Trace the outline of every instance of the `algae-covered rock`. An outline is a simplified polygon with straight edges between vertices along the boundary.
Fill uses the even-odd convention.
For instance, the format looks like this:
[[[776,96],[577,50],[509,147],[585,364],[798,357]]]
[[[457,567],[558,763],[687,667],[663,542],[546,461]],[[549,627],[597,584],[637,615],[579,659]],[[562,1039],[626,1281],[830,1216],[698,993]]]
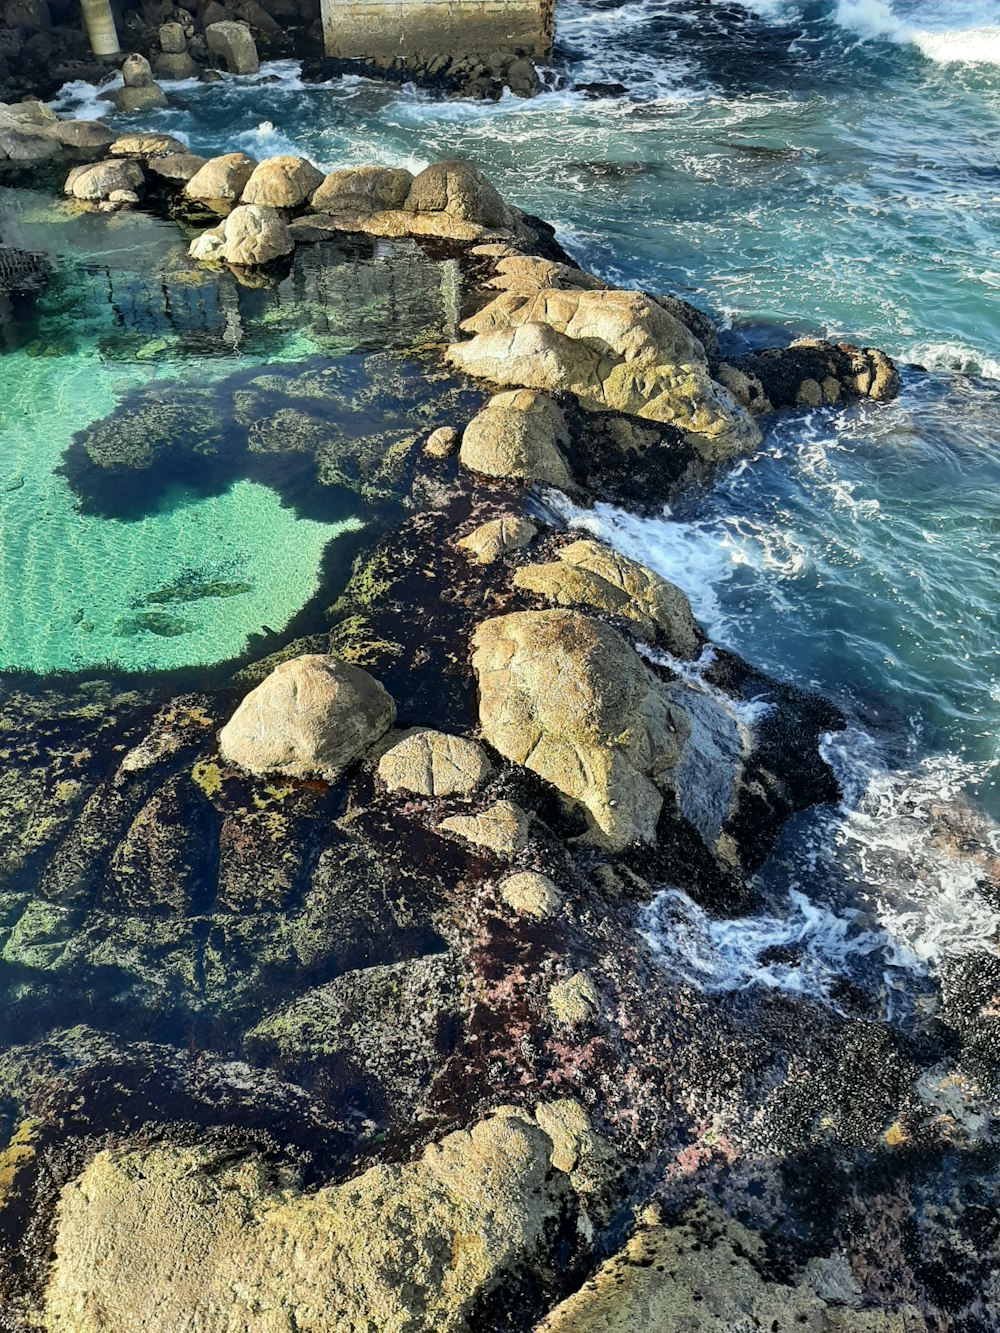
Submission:
[[[721,366],[719,376],[732,386],[734,392],[756,416],[780,408],[827,406],[864,397],[886,403],[899,395],[900,381],[895,365],[885,353],[873,348],[859,348],[849,343],[833,344],[824,341],[800,340],[785,348],[771,348],[747,354]]]
[[[560,548],[557,560],[544,564],[523,566],[514,573],[514,586],[537,593],[560,606],[586,606],[636,622],[640,631],[653,636],[661,635],[671,653],[681,658],[696,657],[704,640],[694,619],[688,599],[683,592],[640,564],[597,542],[585,538]]]
[[[197,458],[215,454],[223,442],[224,428],[211,396],[196,389],[190,390],[154,382],[129,397],[121,407],[90,425],[76,437],[90,462],[102,469],[146,469],[163,459],[190,454]]]
[[[540,390],[571,391],[585,408],[597,411],[613,410],[671,425],[691,435],[692,442],[706,459],[717,460],[748,451],[759,443],[761,434],[749,415],[709,373],[704,348],[682,323],[650,297],[632,291],[543,289],[530,296],[504,292],[461,326],[473,339],[448,348],[449,361],[467,373],[501,386],[519,385]]]
[[[353,970],[320,987],[313,988],[257,1024],[247,1037],[248,1046],[257,1056],[274,1054],[300,1080],[321,1079],[327,1096],[334,1096],[341,1113],[357,1112],[408,1130],[421,1102],[448,1053],[450,1031],[455,1031],[462,990],[461,966],[453,954],[448,952]]]
[[[374,1167],[345,1183],[302,1194],[292,1176],[258,1158],[204,1146],[99,1153],[80,1178],[64,1188],[58,1207],[55,1252],[41,1323],[47,1333],[183,1333],[196,1326],[204,1333],[270,1333],[293,1327],[300,1333],[329,1333],[336,1328],[378,1333],[474,1333],[476,1304],[554,1246],[575,1205],[570,1179],[552,1163],[553,1141],[529,1115],[511,1109],[440,1140],[411,1165]]]
[[[595,838],[616,850],[634,841],[653,842],[663,799],[661,788],[680,757],[687,730],[686,718],[635,652],[615,630],[597,620],[573,611],[518,612],[483,622],[474,633],[472,661],[480,689],[479,714],[484,738],[505,757],[531,769],[589,812]]]
[[[278,773],[297,778],[334,778],[386,732],[395,718],[395,704],[381,685],[364,670],[331,656],[313,654],[292,659],[281,664],[244,699],[218,737],[223,758],[254,774]]]
[[[470,794],[481,786],[491,774],[492,767],[482,746],[472,740],[425,728],[416,728],[402,734],[382,755],[378,764],[378,777],[391,790],[402,790],[431,797]]]
[[[496,394],[467,426],[462,438],[459,460],[469,470],[488,476],[549,485],[565,488],[572,485],[572,478],[562,450],[568,443],[565,419],[557,404],[548,396],[527,390]]]
[[[591,1279],[536,1326],[536,1333],[656,1333],[683,1329],[687,1333],[733,1333],[737,1330],[803,1330],[807,1333],[920,1333],[928,1326],[912,1306],[893,1312],[844,1308],[820,1298],[804,1280],[794,1286],[766,1278],[762,1272],[762,1248],[758,1237],[714,1208],[702,1205],[677,1227],[654,1224],[639,1229],[619,1253],[598,1269]]]
[[[506,515],[481,524],[457,543],[458,547],[469,555],[478,564],[490,564],[509,552],[521,549],[529,544],[537,534],[539,529],[532,521],[517,515]]]
[[[586,971],[578,971],[568,978],[552,986],[548,993],[548,1005],[557,1022],[565,1027],[577,1027],[591,1019],[600,1009],[600,995],[594,982]]]

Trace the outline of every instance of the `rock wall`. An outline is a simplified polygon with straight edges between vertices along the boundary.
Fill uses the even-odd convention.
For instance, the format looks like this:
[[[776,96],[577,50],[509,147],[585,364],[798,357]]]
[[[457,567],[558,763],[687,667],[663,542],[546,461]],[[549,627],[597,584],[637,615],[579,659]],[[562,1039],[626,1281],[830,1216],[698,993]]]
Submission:
[[[459,54],[474,54],[485,56],[494,51],[516,52],[544,58],[552,47],[554,0],[322,0],[322,16],[326,54],[342,58],[389,58],[422,59]]]

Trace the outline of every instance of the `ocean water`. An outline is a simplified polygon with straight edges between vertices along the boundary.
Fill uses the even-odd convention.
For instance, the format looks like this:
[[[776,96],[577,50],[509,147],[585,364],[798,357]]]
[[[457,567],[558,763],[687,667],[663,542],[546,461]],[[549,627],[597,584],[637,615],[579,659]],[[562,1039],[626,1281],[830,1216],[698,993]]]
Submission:
[[[795,829],[761,879],[772,905],[762,917],[713,923],[667,885],[647,924],[666,966],[699,970],[704,984],[743,987],[750,981],[829,999],[831,976],[859,968],[885,979],[901,969],[926,974],[968,949],[996,950],[998,922],[982,867],[997,850],[1000,690],[997,599],[1000,564],[1000,0],[560,0],[549,89],[532,101],[452,102],[355,78],[309,86],[292,62],[275,63],[254,78],[169,86],[171,106],[144,123],[185,137],[196,151],[302,152],[327,169],[374,161],[413,169],[451,154],[479,160],[507,198],[555,223],[562,242],[584,266],[622,285],[679,293],[719,316],[734,350],[812,334],[879,344],[906,365],[898,403],[789,414],[769,426],[763,449],[670,512],[632,515],[603,506],[585,512],[548,497],[566,521],[599,534],[682,585],[711,636],[782,678],[822,690],[842,706],[850,728],[828,742],[845,800]],[[63,90],[60,109],[93,115],[94,89],[80,84]],[[799,962],[772,964],[768,952],[799,942]],[[972,820],[974,853],[946,830]]]

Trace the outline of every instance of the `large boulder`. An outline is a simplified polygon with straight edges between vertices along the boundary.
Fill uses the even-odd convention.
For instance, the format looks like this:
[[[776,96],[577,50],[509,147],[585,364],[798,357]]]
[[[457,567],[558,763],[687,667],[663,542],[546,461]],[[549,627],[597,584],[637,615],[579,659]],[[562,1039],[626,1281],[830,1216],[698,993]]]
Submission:
[[[472,662],[479,684],[479,714],[483,737],[504,757],[535,772],[588,812],[594,841],[618,851],[635,842],[653,843],[669,775],[680,759],[688,729],[686,717],[630,645],[611,626],[574,611],[550,610],[512,613],[483,622],[474,634]]]
[[[395,704],[382,685],[362,669],[328,655],[309,654],[279,664],[264,681],[245,698],[220,734],[219,743],[223,758],[254,774],[278,773],[299,779],[333,779],[389,730],[395,718]]]
[[[471,163],[459,160],[449,160],[430,165],[415,177],[406,199],[405,208],[415,213],[442,212],[462,221],[493,229],[507,229],[513,225],[512,214],[495,188],[481,171]]]
[[[432,1145],[411,1165],[378,1165],[343,1183],[304,1194],[290,1172],[228,1147],[169,1147],[98,1153],[79,1179],[64,1188],[57,1210],[55,1251],[41,1325],[49,1333],[185,1333],[194,1327],[210,1332],[272,1333],[293,1327],[300,1333],[331,1333],[334,1328],[384,1333],[470,1333],[477,1303],[557,1245],[576,1204],[560,1129],[553,1124],[554,1140],[529,1113],[508,1109]]]
[[[572,486],[572,477],[563,452],[569,441],[565,419],[558,405],[549,396],[529,390],[515,390],[494,395],[465,428],[458,459],[464,467],[481,475],[566,488]]]
[[[254,159],[243,153],[229,153],[209,159],[186,184],[184,191],[187,198],[220,215],[227,215],[239,200],[257,164]]]
[[[255,204],[285,209],[297,208],[304,203],[323,181],[323,175],[305,158],[290,155],[273,157],[263,160],[254,170],[243,189],[242,200],[245,204]]]
[[[171,135],[139,132],[115,137],[110,148],[110,157],[125,157],[145,161],[172,154],[188,152],[187,144]]]
[[[410,172],[402,168],[362,167],[336,171],[328,174],[315,189],[311,199],[312,208],[317,212],[333,213],[344,210],[357,211],[372,211],[402,208],[409,193],[414,179]]]
[[[213,56],[232,74],[247,75],[256,73],[259,69],[259,59],[253,36],[248,26],[243,23],[234,21],[223,21],[209,24],[205,30],[205,39],[208,51]]]
[[[137,162],[119,158],[79,167],[70,172],[65,184],[65,193],[78,200],[94,203],[106,200],[120,190],[138,195],[144,185],[144,172]]]
[[[241,205],[233,210],[219,227],[207,231],[193,241],[188,250],[192,259],[226,263],[239,267],[260,267],[290,254],[294,248],[294,240],[287,225],[279,213],[273,208],[256,205]]]
[[[644,635],[663,641],[671,653],[684,660],[697,656],[704,640],[694,619],[688,599],[682,591],[642,565],[593,540],[583,539],[562,547],[556,560],[548,563],[522,566],[514,573],[514,586],[537,593],[549,601],[561,606],[585,606],[632,621]]]
[[[88,120],[71,120],[57,123],[51,130],[53,137],[73,156],[90,160],[101,157],[110,150],[114,156],[112,145],[116,136],[103,122]]]
[[[618,290],[567,290],[546,288],[532,295],[504,292],[461,326],[472,340],[448,348],[449,361],[467,373],[496,385],[570,391],[591,411],[611,410],[667,424],[685,432],[704,458],[715,460],[748,451],[758,444],[762,435],[748,413],[710,374],[703,346],[679,320],[651,298],[639,292]]]

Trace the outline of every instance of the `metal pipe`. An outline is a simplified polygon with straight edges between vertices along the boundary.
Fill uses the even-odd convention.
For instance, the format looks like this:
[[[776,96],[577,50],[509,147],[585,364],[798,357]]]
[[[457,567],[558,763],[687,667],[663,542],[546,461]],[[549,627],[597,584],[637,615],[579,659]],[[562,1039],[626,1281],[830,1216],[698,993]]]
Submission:
[[[119,53],[120,47],[115,23],[109,0],[80,0],[84,20],[93,53],[98,56],[110,56]]]

